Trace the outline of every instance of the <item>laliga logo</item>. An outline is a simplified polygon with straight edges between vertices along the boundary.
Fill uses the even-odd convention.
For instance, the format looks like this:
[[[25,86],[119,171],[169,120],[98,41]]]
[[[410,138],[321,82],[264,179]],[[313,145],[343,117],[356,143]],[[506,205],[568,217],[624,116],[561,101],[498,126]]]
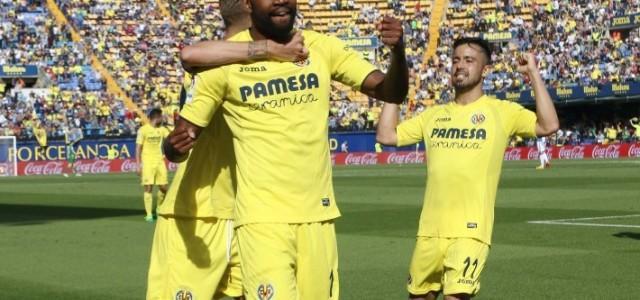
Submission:
[[[629,149],[628,152],[628,156],[631,157],[640,157],[640,145],[636,144],[632,144]]]
[[[582,146],[577,146],[573,147],[564,147],[560,148],[558,157],[561,159],[583,159],[584,157],[584,152],[585,148]]]
[[[373,165],[377,164],[377,154],[373,153],[366,153],[361,155],[349,153],[346,157],[345,160],[345,164],[348,165]]]
[[[136,162],[134,160],[130,159],[125,159],[121,165],[121,172],[134,172],[138,170],[138,166]]]
[[[28,176],[31,175],[47,175],[62,174],[62,166],[63,166],[61,162],[48,162],[44,164],[40,164],[36,162],[29,162],[25,167],[24,174]]]
[[[620,156],[619,145],[610,145],[606,147],[595,146],[593,149],[592,154],[593,159],[594,158],[617,158]]]
[[[84,173],[90,173],[94,174],[103,173],[109,173],[110,171],[110,165],[111,167],[110,161],[106,160],[94,160],[85,164],[81,163],[78,164],[77,169],[79,172]]]
[[[521,149],[519,148],[513,148],[505,152],[504,159],[505,160],[520,160],[521,158]]]
[[[170,171],[176,171],[178,167],[178,164],[173,162],[169,162],[167,166],[167,169]]]
[[[400,153],[392,152],[387,158],[387,163],[390,164],[411,164],[424,163],[424,155],[420,153],[412,152],[404,153]]]

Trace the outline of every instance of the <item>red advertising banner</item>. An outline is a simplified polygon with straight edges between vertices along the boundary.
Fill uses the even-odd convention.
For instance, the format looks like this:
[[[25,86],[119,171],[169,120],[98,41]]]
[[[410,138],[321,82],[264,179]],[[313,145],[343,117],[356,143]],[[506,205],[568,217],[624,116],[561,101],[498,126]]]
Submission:
[[[138,165],[135,159],[121,159],[109,160],[93,159],[91,160],[77,160],[75,167],[77,172],[85,174],[117,173],[124,172],[136,172],[138,169]],[[67,166],[67,161],[32,161],[18,162],[18,175],[22,176],[43,175],[59,175],[70,172]],[[175,171],[177,168],[177,164],[169,162],[167,162],[167,166],[170,171]]]
[[[610,159],[631,157],[640,159],[640,143],[630,144],[590,145],[552,147],[548,150],[553,159]],[[405,151],[400,152],[388,152],[376,153],[370,152],[332,153],[332,165],[376,165],[399,164],[425,164],[425,152]],[[76,164],[76,169],[81,173],[97,174],[104,173],[134,172],[139,169],[135,159],[123,159],[109,160],[93,159],[91,160],[79,160]],[[68,171],[66,161],[20,161],[18,165],[18,175],[30,176],[35,175],[59,175]],[[517,147],[515,148],[507,148],[504,155],[504,160],[537,160],[539,154],[536,147]],[[166,162],[170,171],[174,171],[178,168],[176,163]]]

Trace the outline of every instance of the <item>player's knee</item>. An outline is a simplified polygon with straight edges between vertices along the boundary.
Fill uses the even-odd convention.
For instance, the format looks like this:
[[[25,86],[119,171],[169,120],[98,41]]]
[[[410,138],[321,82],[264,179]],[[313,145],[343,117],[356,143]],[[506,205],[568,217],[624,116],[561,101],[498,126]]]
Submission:
[[[152,186],[150,185],[145,185],[144,187],[144,191],[147,192],[147,193],[152,192]]]
[[[163,185],[159,187],[160,191],[164,193],[166,193],[168,189],[167,185]]]
[[[445,295],[444,299],[447,300],[467,300],[471,299],[471,296],[468,294],[456,294],[452,295]]]

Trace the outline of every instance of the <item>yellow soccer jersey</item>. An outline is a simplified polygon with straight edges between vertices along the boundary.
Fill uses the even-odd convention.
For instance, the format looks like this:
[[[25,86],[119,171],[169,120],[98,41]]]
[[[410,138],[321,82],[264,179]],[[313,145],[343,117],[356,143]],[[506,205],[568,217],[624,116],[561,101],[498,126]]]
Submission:
[[[136,144],[143,146],[141,155],[142,163],[152,161],[156,161],[163,160],[162,145],[163,140],[168,136],[169,133],[166,127],[160,127],[156,128],[149,124],[146,124],[139,129],[137,135]]]
[[[196,217],[200,218],[213,217],[224,219],[233,219],[234,213],[236,183],[235,178],[236,166],[231,133],[222,115],[222,111],[218,111],[208,126],[202,131],[187,160],[179,165],[168,191],[158,213],[161,215],[190,218]]]
[[[328,139],[329,98],[331,78],[359,89],[362,82],[375,68],[356,52],[348,49],[339,39],[310,31],[303,31],[306,45],[310,53],[309,59],[301,63],[267,61],[248,64],[234,64],[199,73],[196,77],[193,101],[183,107],[182,117],[200,127],[206,127],[218,108],[222,105],[224,116],[233,134],[238,173],[238,184],[236,208],[236,224],[257,223],[305,223],[334,219],[340,216],[334,197]],[[230,41],[250,41],[251,37],[248,30],[231,37]]]
[[[535,136],[536,115],[518,104],[485,96],[475,102],[464,106],[454,102],[429,109],[418,116],[402,123],[397,128],[398,146],[411,145],[424,140],[427,147],[427,158],[428,178],[418,236],[449,238],[462,237],[475,238],[490,245],[494,216],[495,198],[505,149],[512,135]]]

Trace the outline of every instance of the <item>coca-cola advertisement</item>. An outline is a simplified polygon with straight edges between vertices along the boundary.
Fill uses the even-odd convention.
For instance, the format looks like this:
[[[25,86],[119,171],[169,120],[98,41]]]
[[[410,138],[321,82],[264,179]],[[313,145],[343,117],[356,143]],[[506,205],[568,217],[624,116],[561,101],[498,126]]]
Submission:
[[[75,165],[76,172],[84,174],[99,174],[110,173],[133,172],[138,171],[138,165],[135,159],[122,159],[108,160],[95,159],[91,160],[78,160]],[[28,176],[39,175],[60,175],[64,172],[69,172],[66,161],[31,161],[29,162],[18,162],[18,175]],[[176,171],[178,164],[167,162],[168,171]]]
[[[546,151],[554,159],[612,159],[628,157],[640,158],[640,143],[634,144],[588,145],[574,146],[554,146]],[[424,164],[426,160],[425,152],[420,151],[375,152],[331,153],[331,160],[333,165],[375,165],[398,164]],[[96,174],[128,172],[135,172],[139,169],[135,159],[124,159],[108,160],[94,159],[92,160],[79,160],[76,164],[76,170],[80,173]],[[18,162],[18,175],[30,176],[35,175],[60,175],[64,172],[68,172],[65,161],[58,160],[54,161],[25,161]],[[537,160],[539,154],[536,147],[518,147],[516,148],[507,148],[504,155],[504,160]],[[169,171],[174,171],[179,167],[177,163],[166,162]]]

